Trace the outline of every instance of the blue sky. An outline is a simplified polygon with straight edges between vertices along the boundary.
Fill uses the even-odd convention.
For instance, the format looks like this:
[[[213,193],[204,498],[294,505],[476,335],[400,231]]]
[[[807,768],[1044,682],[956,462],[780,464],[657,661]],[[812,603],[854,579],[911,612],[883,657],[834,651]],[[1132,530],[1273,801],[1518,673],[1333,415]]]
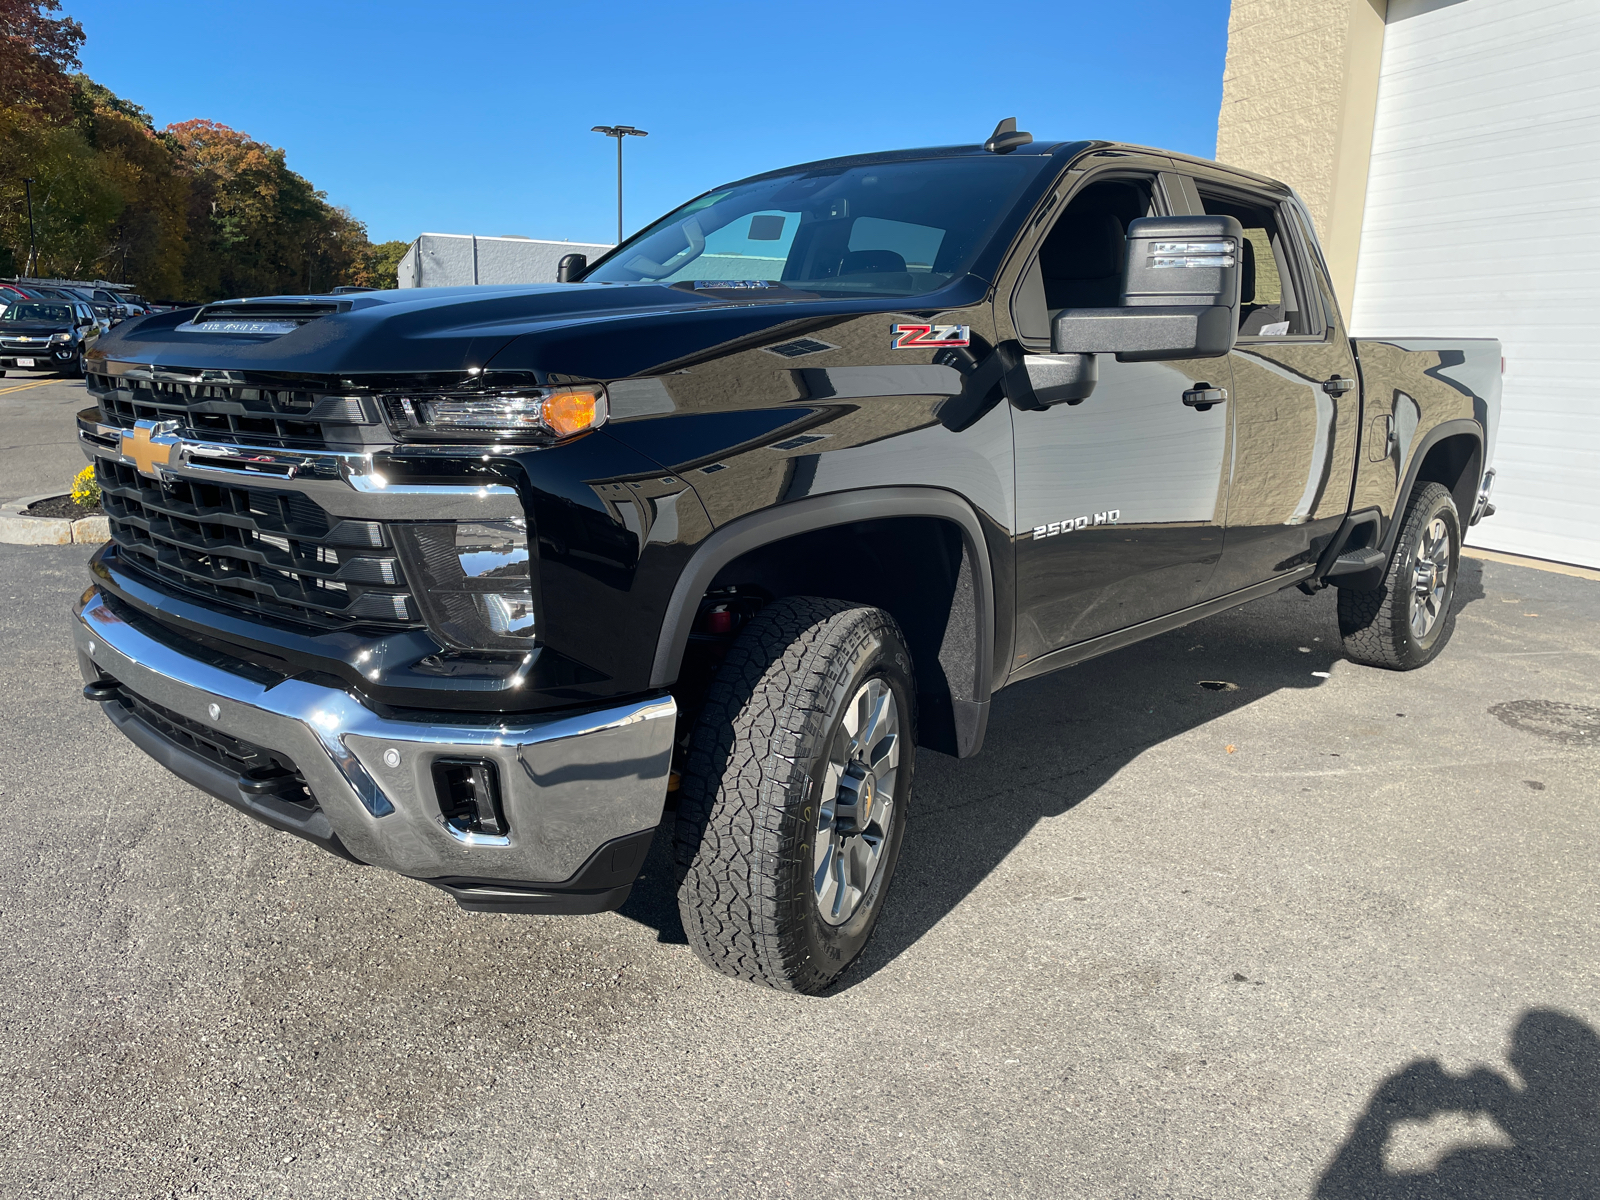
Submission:
[[[651,135],[627,140],[625,218],[629,233],[708,186],[794,162],[871,150],[980,141],[1006,115],[1040,138],[1105,137],[1209,155],[1214,151],[1229,0],[950,4],[496,3],[425,4],[411,0],[277,0],[273,4],[181,1],[64,0],[63,8],[85,26],[84,68],[92,77],[150,111],[158,125],[194,118],[214,119],[286,149],[289,164],[368,225],[372,240],[410,239],[423,230],[611,242],[615,229],[615,143],[589,130],[595,124],[633,124]]]

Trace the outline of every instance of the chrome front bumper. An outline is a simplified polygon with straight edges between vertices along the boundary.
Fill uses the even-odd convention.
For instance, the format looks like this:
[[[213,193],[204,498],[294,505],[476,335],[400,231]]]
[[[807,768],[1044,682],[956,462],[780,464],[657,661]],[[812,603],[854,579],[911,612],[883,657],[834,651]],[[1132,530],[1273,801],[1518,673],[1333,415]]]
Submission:
[[[342,690],[293,679],[265,684],[183,652],[120,616],[98,591],[92,591],[73,622],[82,675],[88,684],[109,677],[140,698],[207,727],[283,755],[295,762],[320,811],[304,830],[259,810],[260,819],[330,845],[345,849],[358,860],[420,879],[454,884],[450,889],[466,905],[463,891],[560,889],[632,874],[643,851],[621,863],[614,854],[597,874],[596,851],[629,835],[630,856],[658,824],[664,807],[676,712],[672,697],[660,696],[584,713],[480,724],[412,721],[381,717]],[[497,769],[508,830],[504,837],[462,832],[444,820],[430,769],[435,758],[492,759]],[[129,716],[114,718],[137,744],[182,775],[249,812],[253,809],[204,778],[205,763],[181,761],[182,749]]]

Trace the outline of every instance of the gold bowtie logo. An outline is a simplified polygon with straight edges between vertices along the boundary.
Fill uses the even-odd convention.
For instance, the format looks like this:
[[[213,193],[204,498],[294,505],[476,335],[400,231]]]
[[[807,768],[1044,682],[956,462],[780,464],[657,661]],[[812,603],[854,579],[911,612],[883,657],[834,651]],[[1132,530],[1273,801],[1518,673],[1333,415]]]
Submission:
[[[162,422],[138,421],[133,431],[123,431],[120,440],[120,453],[133,461],[138,471],[144,475],[154,477],[154,466],[169,464],[177,439],[169,436],[176,427],[176,422]]]

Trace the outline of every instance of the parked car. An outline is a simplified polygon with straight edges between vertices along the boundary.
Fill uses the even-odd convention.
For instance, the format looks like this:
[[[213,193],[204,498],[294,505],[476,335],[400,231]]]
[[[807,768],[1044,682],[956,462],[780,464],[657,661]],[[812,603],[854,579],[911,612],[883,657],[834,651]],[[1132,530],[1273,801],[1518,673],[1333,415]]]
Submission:
[[[133,314],[124,295],[105,288],[90,289],[90,298],[91,302],[105,305],[109,311],[113,324],[125,319]]]
[[[95,345],[101,332],[98,322],[86,303],[74,300],[27,300],[8,302],[0,312],[0,374],[9,369],[49,369],[80,377],[84,374],[87,351]]]
[[[996,691],[1287,588],[1336,588],[1345,652],[1354,662],[1402,671],[1425,666],[1448,643],[1462,532],[1488,513],[1501,375],[1498,341],[1348,335],[1305,206],[1281,183],[1199,158],[1106,142],[1037,142],[1004,122],[986,144],[852,156],[778,170],[712,189],[591,264],[569,255],[557,284],[238,299],[127,322],[93,348],[81,445],[96,466],[111,530],[74,623],[86,693],[130,739],[183,778],[256,818],[347,857],[435,884],[471,911],[586,914],[622,904],[661,825],[676,857],[683,928],[700,958],[731,976],[807,993],[827,987],[858,957],[883,909],[902,842],[919,753],[977,754]]]
[[[97,297],[97,290],[69,285],[53,285],[51,289],[58,295],[81,301],[91,308],[103,332],[107,331],[121,319],[117,314],[120,305],[115,305]]]

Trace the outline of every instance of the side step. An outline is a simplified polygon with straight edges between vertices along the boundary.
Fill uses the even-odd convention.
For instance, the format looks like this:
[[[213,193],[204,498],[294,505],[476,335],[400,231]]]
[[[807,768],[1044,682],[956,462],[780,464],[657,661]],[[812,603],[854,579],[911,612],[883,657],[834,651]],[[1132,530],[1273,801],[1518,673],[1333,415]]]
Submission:
[[[1381,567],[1387,559],[1382,549],[1376,547],[1348,551],[1338,556],[1326,572],[1324,578],[1359,573]]]

